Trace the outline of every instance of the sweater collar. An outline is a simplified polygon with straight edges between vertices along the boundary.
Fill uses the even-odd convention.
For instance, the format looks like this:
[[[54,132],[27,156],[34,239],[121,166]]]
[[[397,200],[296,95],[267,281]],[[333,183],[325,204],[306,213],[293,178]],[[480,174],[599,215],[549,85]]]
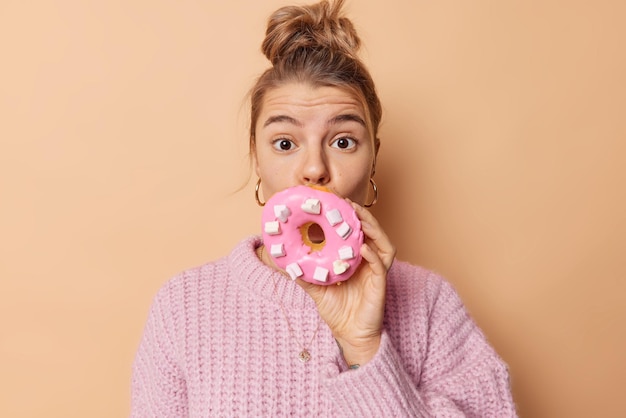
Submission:
[[[266,265],[256,256],[255,249],[262,244],[261,236],[251,236],[238,243],[231,253],[228,258],[232,274],[230,280],[248,292],[276,304],[282,303],[285,308],[290,307],[298,309],[315,309],[314,303],[309,296],[300,286],[278,271]]]

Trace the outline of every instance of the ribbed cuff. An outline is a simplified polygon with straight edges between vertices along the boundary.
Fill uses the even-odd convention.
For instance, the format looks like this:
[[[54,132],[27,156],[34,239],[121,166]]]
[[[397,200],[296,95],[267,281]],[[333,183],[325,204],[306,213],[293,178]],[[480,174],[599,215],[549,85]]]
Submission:
[[[388,417],[409,416],[424,417],[428,416],[421,398],[410,377],[403,368],[399,357],[393,346],[387,333],[383,330],[379,351],[370,362],[355,370],[348,369],[347,365],[338,363],[337,373],[327,373],[326,386],[329,394],[342,416],[355,417]]]

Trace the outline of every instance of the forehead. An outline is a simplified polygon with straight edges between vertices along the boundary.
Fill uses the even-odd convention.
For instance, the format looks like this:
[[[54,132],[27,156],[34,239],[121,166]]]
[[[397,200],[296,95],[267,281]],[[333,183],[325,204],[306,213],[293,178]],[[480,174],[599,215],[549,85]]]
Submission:
[[[261,113],[263,120],[263,116],[270,116],[275,113],[286,112],[305,115],[310,113],[317,115],[321,112],[324,113],[338,113],[347,112],[354,113],[365,119],[365,113],[362,104],[355,95],[346,90],[337,87],[323,86],[316,87],[306,83],[289,83],[268,91],[264,98]]]

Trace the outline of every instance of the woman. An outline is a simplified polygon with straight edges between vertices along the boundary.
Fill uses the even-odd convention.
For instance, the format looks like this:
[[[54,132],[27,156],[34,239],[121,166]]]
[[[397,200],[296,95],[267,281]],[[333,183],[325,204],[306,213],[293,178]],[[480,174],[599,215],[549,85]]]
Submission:
[[[320,286],[290,279],[272,263],[259,237],[246,238],[225,258],[185,272],[168,282],[156,296],[134,365],[132,415],[137,417],[202,416],[453,416],[500,417],[515,416],[505,365],[486,341],[449,284],[432,272],[395,260],[395,248],[373,215],[365,207],[377,201],[377,190],[373,179],[379,142],[377,134],[382,112],[372,79],[356,55],[360,42],[350,21],[340,15],[342,0],[331,5],[325,1],[311,6],[281,8],[271,16],[262,49],[273,65],[259,79],[251,92],[250,153],[258,179],[256,201],[292,186],[304,184],[323,186],[350,200],[361,221],[366,240],[361,249],[363,260],[357,272],[340,286]]]

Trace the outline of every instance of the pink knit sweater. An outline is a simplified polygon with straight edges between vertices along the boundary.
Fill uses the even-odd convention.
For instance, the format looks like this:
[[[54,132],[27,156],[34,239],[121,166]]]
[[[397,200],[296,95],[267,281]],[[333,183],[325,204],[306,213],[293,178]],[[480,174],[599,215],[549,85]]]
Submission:
[[[367,417],[510,417],[516,415],[509,387],[507,369],[465,310],[458,296],[449,284],[431,272],[397,260],[389,273],[384,330],[379,351],[371,361],[357,370],[348,370],[328,328],[323,322],[309,348],[311,359],[307,364],[299,361],[300,343],[308,343],[314,334],[320,320],[314,303],[299,286],[260,262],[253,250],[260,244],[259,237],[250,237],[237,245],[229,256],[183,273],[167,283],[155,298],[133,367],[132,390],[132,417]],[[295,335],[291,336],[277,296],[284,306]]]

